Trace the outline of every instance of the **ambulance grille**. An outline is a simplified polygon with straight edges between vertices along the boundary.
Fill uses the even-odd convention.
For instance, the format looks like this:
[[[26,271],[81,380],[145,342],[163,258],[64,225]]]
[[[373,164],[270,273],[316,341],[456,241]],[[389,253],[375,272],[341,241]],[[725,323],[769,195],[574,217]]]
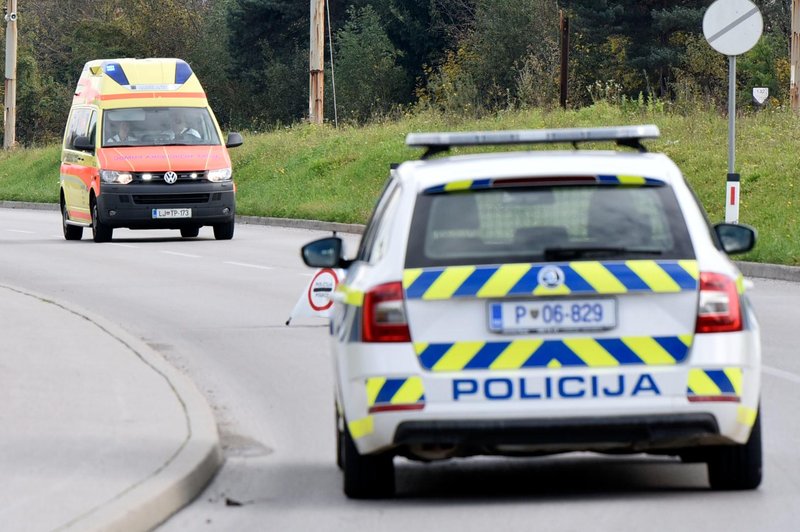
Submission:
[[[196,171],[186,171],[176,172],[177,176],[177,183],[206,182],[206,178],[207,172],[202,170]],[[158,184],[168,185],[164,180],[164,172],[152,172],[146,173],[151,177],[147,180],[143,179],[144,172],[135,172],[133,175],[133,183],[142,183],[154,185],[160,185]]]
[[[133,202],[136,204],[158,205],[175,204],[195,204],[208,203],[210,194],[206,193],[187,193],[185,194],[146,194],[132,195]]]

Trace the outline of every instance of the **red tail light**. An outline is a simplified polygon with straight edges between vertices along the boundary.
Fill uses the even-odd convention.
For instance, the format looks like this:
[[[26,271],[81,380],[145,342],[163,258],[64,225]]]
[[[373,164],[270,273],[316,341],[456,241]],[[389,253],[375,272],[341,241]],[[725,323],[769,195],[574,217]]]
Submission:
[[[742,330],[742,319],[739,295],[735,281],[727,276],[715,273],[700,272],[700,287],[696,333],[730,332]]]
[[[393,282],[377,286],[365,294],[363,309],[362,338],[363,342],[410,342],[410,334],[406,318],[404,300],[404,294],[401,282]]]

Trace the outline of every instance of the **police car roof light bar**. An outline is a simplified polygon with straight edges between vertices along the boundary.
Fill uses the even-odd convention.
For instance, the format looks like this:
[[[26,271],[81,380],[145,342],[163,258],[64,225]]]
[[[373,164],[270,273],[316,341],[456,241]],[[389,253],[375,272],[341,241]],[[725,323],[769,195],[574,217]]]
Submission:
[[[409,133],[406,138],[406,145],[410,147],[419,147],[427,149],[421,158],[426,159],[438,153],[447,151],[452,147],[534,144],[571,143],[575,146],[581,142],[591,142],[614,141],[618,145],[636,149],[641,152],[647,151],[640,141],[644,139],[654,139],[660,136],[659,128],[655,125],[637,125],[610,127],[496,131],[428,133]]]

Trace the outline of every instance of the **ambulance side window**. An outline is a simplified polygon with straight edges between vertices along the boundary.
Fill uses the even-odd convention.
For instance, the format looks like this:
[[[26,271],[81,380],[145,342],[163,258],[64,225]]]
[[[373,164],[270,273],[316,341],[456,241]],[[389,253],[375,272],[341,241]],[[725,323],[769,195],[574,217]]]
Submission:
[[[74,110],[70,118],[66,134],[65,145],[66,149],[72,150],[76,149],[74,144],[76,137],[88,135],[90,121],[94,114],[91,109],[79,108]]]

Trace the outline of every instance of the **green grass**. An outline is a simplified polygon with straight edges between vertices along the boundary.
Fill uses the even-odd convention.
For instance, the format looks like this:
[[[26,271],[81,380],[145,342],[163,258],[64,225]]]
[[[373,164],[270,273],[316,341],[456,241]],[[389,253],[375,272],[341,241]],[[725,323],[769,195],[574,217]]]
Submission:
[[[580,110],[544,112],[538,110],[510,112],[477,120],[450,118],[433,114],[418,114],[395,121],[360,127],[334,127],[303,124],[263,134],[245,134],[245,145],[231,151],[237,188],[237,212],[244,215],[310,219],[364,224],[387,176],[389,163],[418,158],[422,151],[405,147],[404,138],[409,131],[486,130],[654,123],[661,128],[661,139],[646,142],[650,150],[665,152],[676,162],[706,208],[712,221],[723,221],[727,163],[727,117],[704,111],[688,117],[642,109],[628,111],[602,104]],[[796,230],[800,203],[800,151],[794,148],[800,135],[800,119],[788,111],[766,111],[737,118],[736,170],[742,175],[740,221],[755,226],[760,233],[756,249],[740,259],[800,266],[800,233]],[[0,153],[0,199],[39,202],[57,202],[59,149],[53,146]]]

